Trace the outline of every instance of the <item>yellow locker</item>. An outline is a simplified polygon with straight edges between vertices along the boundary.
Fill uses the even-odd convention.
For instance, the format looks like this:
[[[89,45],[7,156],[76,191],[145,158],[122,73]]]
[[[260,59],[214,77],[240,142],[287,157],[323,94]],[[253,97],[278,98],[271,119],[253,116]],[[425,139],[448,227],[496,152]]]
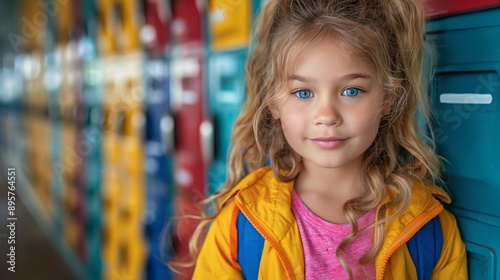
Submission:
[[[217,50],[217,51],[244,47],[248,45],[250,37],[252,10],[252,4],[250,0],[229,1],[225,0],[210,0],[208,6],[210,34],[212,34],[211,41],[212,49]]]
[[[104,268],[103,279],[116,279],[118,275],[134,279],[141,279],[144,270],[145,258],[145,243],[143,235],[142,215],[144,214],[144,195],[145,191],[143,173],[142,127],[144,123],[142,85],[142,59],[139,37],[139,23],[136,16],[138,0],[110,0],[100,4],[100,15],[106,15],[113,19],[122,19],[120,23],[115,24],[105,21],[100,33],[100,38],[105,42],[100,42],[101,51],[106,57],[104,109],[107,126],[105,130],[103,146],[105,163],[103,192],[104,202],[104,242],[103,246]],[[117,11],[120,15],[115,15],[113,11]]]

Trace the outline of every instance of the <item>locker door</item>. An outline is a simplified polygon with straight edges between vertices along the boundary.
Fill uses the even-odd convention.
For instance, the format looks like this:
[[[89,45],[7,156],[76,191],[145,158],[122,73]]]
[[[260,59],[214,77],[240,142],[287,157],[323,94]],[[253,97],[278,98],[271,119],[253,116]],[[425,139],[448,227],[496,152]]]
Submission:
[[[171,25],[173,47],[169,53],[171,70],[171,99],[175,123],[175,149],[174,178],[176,189],[176,195],[174,205],[175,231],[173,240],[176,260],[188,260],[188,242],[193,232],[197,222],[183,217],[190,214],[199,215],[196,205],[205,195],[207,166],[204,161],[202,155],[200,126],[205,119],[206,100],[204,90],[204,53],[202,40],[202,20],[201,7],[196,5],[202,1],[190,0],[172,0],[173,21]],[[175,279],[190,279],[193,270],[182,271],[186,276],[175,275]]]
[[[110,218],[114,216],[115,226],[109,228],[111,245],[106,247],[110,262],[106,270],[105,278],[112,279],[117,275],[121,277],[140,278],[144,270],[146,246],[143,231],[143,219],[146,189],[143,166],[144,162],[143,139],[144,122],[142,80],[142,67],[143,58],[139,42],[139,6],[137,0],[114,0],[111,8],[116,20],[116,25],[110,30],[117,46],[114,58],[113,74],[110,91],[111,95],[107,102],[112,126],[108,135],[110,140],[105,150],[109,149],[111,162],[115,169],[117,178],[110,178],[109,197],[115,197],[109,201]],[[111,203],[115,204],[116,210],[111,210]]]
[[[51,159],[50,125],[48,114],[48,95],[44,88],[44,56],[43,52],[44,46],[44,41],[47,35],[44,25],[26,25],[23,31],[30,36],[24,47],[27,57],[25,61],[25,82],[26,88],[23,101],[29,113],[25,119],[26,142],[26,169],[28,172],[29,179],[42,205],[42,211],[46,214],[52,214],[51,189],[53,170],[49,164]],[[31,3],[28,5],[21,5],[19,17],[31,19],[37,14],[42,13],[42,6],[37,3]]]
[[[176,145],[175,160],[175,182],[177,194],[175,203],[176,211],[175,216],[180,216],[197,213],[195,205],[205,196],[206,180],[206,166],[202,157],[200,126],[204,119],[204,103],[202,73],[203,61],[201,53],[201,45],[196,48],[183,46],[179,46],[171,55],[171,91],[175,117],[175,141]],[[187,243],[197,223],[180,217],[177,227],[177,247],[176,258],[181,259],[187,256]]]
[[[122,228],[120,222],[119,201],[120,203],[120,181],[119,156],[121,147],[117,133],[120,118],[118,110],[118,81],[117,77],[119,73],[122,73],[117,65],[118,50],[115,35],[116,30],[115,21],[115,6],[113,0],[102,0],[96,2],[99,18],[97,29],[97,44],[102,63],[103,85],[102,114],[103,118],[102,133],[102,188],[100,194],[102,198],[102,279],[110,279],[115,275],[120,275],[124,271],[120,265],[120,245]]]
[[[201,42],[202,38],[202,16],[200,12],[201,7],[196,4],[202,1],[194,0],[171,0],[172,4],[173,17],[173,21],[171,27],[174,43],[179,44],[183,44],[191,42]]]
[[[82,40],[82,44],[86,44],[89,48],[89,52],[85,54],[83,58],[84,70],[83,75],[84,79],[83,84],[84,100],[84,128],[82,132],[82,145],[86,145],[87,151],[84,159],[85,165],[82,176],[84,176],[83,181],[85,188],[86,211],[85,216],[86,241],[87,263],[92,275],[101,276],[102,262],[101,252],[102,242],[102,216],[104,213],[102,209],[101,194],[103,186],[103,156],[102,149],[103,135],[104,131],[102,125],[103,119],[102,102],[103,96],[102,64],[100,60],[96,55],[96,47],[90,36]]]
[[[428,39],[438,52],[437,64],[432,84],[432,95],[433,109],[437,117],[434,127],[435,138],[438,153],[448,160],[445,165],[447,176],[447,185],[453,200],[450,210],[455,214],[468,251],[469,274],[471,279],[495,279],[500,277],[498,253],[500,252],[500,205],[497,200],[500,195],[500,150],[497,143],[500,138],[500,112],[498,106],[498,100],[500,92],[500,36],[500,7],[461,15],[434,20],[428,24]]]
[[[67,165],[62,154],[63,150],[62,139],[61,116],[60,105],[60,92],[62,75],[61,66],[61,53],[53,49],[50,53],[46,53],[44,75],[44,87],[49,96],[48,113],[50,120],[51,143],[49,147],[51,152],[50,164],[52,167],[55,176],[51,186],[53,214],[54,218],[55,231],[63,237],[65,212],[63,195],[64,195],[63,185],[64,177],[66,175],[68,164],[72,164],[71,159],[68,158]]]
[[[86,111],[84,100],[84,89],[83,85],[84,79],[84,71],[83,50],[86,46],[82,44],[85,28],[83,18],[84,14],[83,9],[85,4],[83,0],[74,0],[70,6],[68,13],[72,15],[70,22],[70,42],[67,47],[69,68],[72,69],[69,76],[73,94],[68,98],[63,100],[63,104],[67,109],[62,108],[65,113],[73,123],[73,131],[75,142],[74,148],[80,159],[79,163],[75,166],[75,170],[73,182],[77,198],[77,202],[72,212],[76,222],[76,227],[78,232],[76,236],[76,251],[81,260],[86,264],[88,263],[87,226],[87,198],[85,177],[87,165],[86,159],[91,147],[88,143],[84,135]]]
[[[209,50],[208,59],[208,95],[210,115],[214,124],[214,137],[215,149],[212,161],[210,162],[209,185],[209,193],[213,193],[220,188],[226,178],[227,164],[229,153],[229,146],[233,124],[245,100],[245,67],[252,22],[260,11],[260,1],[253,1],[249,0],[234,2],[214,0],[209,2],[208,9],[208,45]]]
[[[168,268],[164,264],[170,261],[164,257],[171,254],[162,242],[168,233],[164,231],[168,218],[171,214],[172,200],[174,192],[173,187],[172,159],[173,135],[173,120],[169,112],[168,97],[168,68],[166,59],[159,58],[147,60],[145,72],[146,94],[146,133],[145,152],[146,156],[145,165],[147,180],[147,198],[145,226],[149,245],[149,254],[147,264],[147,271],[148,279],[170,279]]]
[[[121,49],[126,73],[123,96],[126,106],[124,113],[122,143],[121,166],[122,174],[128,174],[128,179],[126,183],[128,190],[122,194],[122,224],[125,231],[121,245],[122,251],[123,268],[131,278],[138,278],[142,276],[145,268],[147,247],[143,220],[144,215],[147,189],[145,184],[146,180],[144,170],[144,134],[145,118],[144,111],[143,75],[142,71],[144,58],[140,45],[139,36],[139,0],[120,0],[117,1],[121,16],[121,33],[123,37]]]
[[[251,21],[253,12],[252,7],[255,1],[248,0],[240,1],[233,1],[213,0],[208,2],[208,17],[211,49],[217,51],[234,49],[239,48],[246,48],[249,42],[250,37]]]
[[[22,70],[20,66],[24,63],[25,55],[19,54],[14,56],[10,56],[4,59],[4,67],[0,72],[0,90],[3,94],[0,98],[0,123],[1,131],[9,132],[0,136],[0,149],[2,156],[0,157],[4,162],[4,164],[11,164],[18,161],[22,162],[24,158],[25,140],[23,133],[23,115],[22,96],[24,87]],[[14,166],[19,169],[22,166]]]
[[[80,180],[77,180],[83,189],[85,200],[84,215],[86,255],[86,265],[91,276],[97,279],[101,279],[103,260],[101,252],[103,246],[102,229],[102,222],[104,213],[102,205],[103,171],[103,138],[104,130],[103,126],[104,116],[102,108],[103,98],[103,65],[98,55],[98,44],[97,40],[98,24],[97,3],[93,0],[81,0],[80,5],[82,24],[82,35],[79,41],[79,48],[81,52],[82,80],[82,95],[80,101],[79,112],[77,116],[81,131],[79,135],[79,143],[86,151],[83,155],[84,166],[79,171]]]
[[[81,76],[76,42],[73,42],[61,47],[62,57],[62,76],[60,96],[61,123],[62,135],[62,161],[65,167],[63,179],[63,188],[65,192],[63,195],[66,209],[65,232],[66,237],[72,247],[82,261],[86,261],[85,238],[85,222],[84,209],[86,202],[83,187],[77,183],[78,174],[84,167],[86,148],[82,146],[83,143],[78,139],[79,135],[76,118],[77,110],[77,97],[80,93],[81,89]]]
[[[241,52],[211,54],[209,61],[208,93],[210,113],[213,119],[215,130],[215,149],[213,159],[210,166],[209,185],[209,193],[211,194],[220,188],[226,178],[227,162],[229,154],[231,134],[234,122],[239,113],[245,99],[245,66],[246,52],[240,51]]]
[[[153,0],[144,0],[144,7],[146,26],[142,30],[148,34],[145,41],[146,53],[146,61],[144,67],[145,108],[146,120],[145,147],[145,166],[147,186],[147,193],[145,229],[149,245],[148,257],[146,267],[146,278],[151,280],[158,279],[171,279],[170,271],[166,265],[169,260],[166,256],[172,256],[171,248],[167,248],[168,242],[164,241],[170,234],[167,229],[168,220],[172,214],[172,204],[174,192],[173,186],[172,159],[174,132],[173,118],[170,111],[169,92],[169,68],[167,59],[168,35],[169,24],[171,20],[171,12],[165,1]]]

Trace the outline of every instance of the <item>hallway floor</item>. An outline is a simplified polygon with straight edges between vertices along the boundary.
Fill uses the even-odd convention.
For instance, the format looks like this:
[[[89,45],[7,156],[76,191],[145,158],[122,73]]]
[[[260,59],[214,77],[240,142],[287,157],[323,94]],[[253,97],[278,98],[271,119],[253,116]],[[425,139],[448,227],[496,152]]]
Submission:
[[[10,246],[13,244],[8,244],[8,240],[10,229],[6,226],[11,222],[7,220],[8,209],[7,198],[8,193],[7,184],[7,167],[0,161],[0,265],[0,279],[5,280],[67,280],[78,279],[69,268],[68,264],[64,261],[62,256],[53,245],[51,240],[43,230],[32,215],[24,203],[21,196],[17,190],[15,193],[15,217],[17,217],[17,221],[15,221],[15,272],[11,272],[7,269],[11,266],[7,263]],[[16,189],[24,187],[17,184]]]

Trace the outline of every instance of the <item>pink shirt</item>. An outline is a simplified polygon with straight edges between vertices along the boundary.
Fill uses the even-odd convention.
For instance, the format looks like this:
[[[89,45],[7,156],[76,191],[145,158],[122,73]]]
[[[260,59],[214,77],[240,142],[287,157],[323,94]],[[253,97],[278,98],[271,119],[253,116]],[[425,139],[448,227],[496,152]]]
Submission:
[[[335,253],[339,243],[352,231],[351,224],[336,224],[330,223],[320,218],[310,211],[293,190],[292,195],[292,210],[297,221],[302,242],[304,254],[305,266],[305,279],[316,279],[320,280],[329,279],[349,279],[348,274],[337,259]],[[374,263],[364,267],[359,264],[359,260],[373,245],[374,228],[361,233],[361,230],[375,221],[376,210],[373,209],[357,220],[360,232],[356,240],[352,243],[344,250],[346,260],[352,270],[354,279],[375,279],[375,267]]]

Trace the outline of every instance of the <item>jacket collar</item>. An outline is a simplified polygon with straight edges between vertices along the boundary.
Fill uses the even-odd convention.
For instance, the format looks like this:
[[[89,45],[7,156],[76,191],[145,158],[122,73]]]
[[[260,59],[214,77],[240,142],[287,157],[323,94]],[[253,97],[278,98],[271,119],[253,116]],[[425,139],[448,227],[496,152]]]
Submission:
[[[247,176],[227,194],[223,202],[224,203],[234,197],[236,204],[247,214],[251,216],[248,218],[267,228],[269,233],[272,233],[277,240],[281,240],[287,233],[291,226],[295,223],[295,219],[291,210],[291,194],[294,186],[294,182],[281,182],[276,179],[270,167],[264,167],[259,169]]]
[[[224,197],[223,204],[234,197],[238,206],[243,209],[257,222],[268,228],[280,241],[296,221],[291,210],[291,193],[295,182],[279,182],[275,177],[270,167],[266,166],[255,171],[247,176]],[[413,189],[412,201],[409,208],[399,217],[391,220],[386,223],[386,231],[395,232],[401,232],[401,229],[415,222],[420,222],[419,217],[423,214],[434,211],[439,213],[443,208],[436,198],[446,203],[450,203],[451,200],[448,194],[440,188],[433,186],[427,186],[420,182],[415,181]],[[389,193],[382,204],[391,200],[395,194]],[[394,212],[394,207],[388,207],[387,214]]]

